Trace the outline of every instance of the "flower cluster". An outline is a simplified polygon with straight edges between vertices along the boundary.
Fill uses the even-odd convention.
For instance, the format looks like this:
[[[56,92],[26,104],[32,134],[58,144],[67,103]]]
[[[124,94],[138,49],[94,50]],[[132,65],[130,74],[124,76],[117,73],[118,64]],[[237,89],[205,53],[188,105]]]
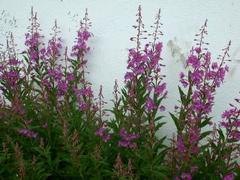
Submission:
[[[160,9],[156,16],[155,21],[153,26],[151,26],[153,29],[153,33],[149,34],[150,42],[144,42],[145,39],[149,39],[145,35],[147,31],[144,29],[144,25],[142,19],[142,15],[141,6],[139,6],[137,14],[137,24],[133,26],[137,32],[136,36],[131,38],[130,40],[136,42],[136,47],[129,49],[127,68],[128,70],[124,76],[127,91],[127,95],[126,99],[128,100],[127,110],[130,119],[135,119],[135,121],[131,121],[135,125],[130,125],[136,127],[137,127],[139,134],[143,127],[147,125],[150,133],[151,141],[152,146],[155,140],[155,134],[158,130],[155,125],[160,118],[156,120],[159,111],[164,111],[165,107],[161,103],[164,98],[166,98],[167,92],[166,88],[166,84],[167,83],[163,82],[164,75],[162,75],[162,67],[163,67],[161,55],[163,47],[163,43],[158,40],[158,36],[163,34],[162,33],[159,26],[163,25],[160,22]],[[139,108],[142,110],[137,110]]]
[[[28,50],[29,57],[30,61],[30,65],[34,64],[39,60],[40,56],[40,51],[42,52],[42,50],[40,50],[40,46],[42,44],[40,40],[42,37],[39,32],[40,30],[39,28],[40,26],[38,22],[37,13],[34,13],[32,7],[31,12],[31,18],[29,19],[31,23],[31,26],[28,27],[29,32],[25,34],[25,45],[27,46]]]
[[[93,96],[93,92],[91,88],[92,87],[88,85],[88,87],[86,84],[86,86],[79,89],[80,88],[74,87],[73,89],[76,95],[79,109],[82,111],[86,111],[86,110],[91,108],[92,106],[93,105],[89,102],[92,100]]]
[[[19,71],[15,70],[11,70],[3,72],[3,74],[1,76],[2,80],[4,80],[5,81],[7,86],[12,87],[10,88],[15,89],[20,78],[20,76]]]
[[[76,61],[75,62],[76,64],[74,70],[66,77],[70,80],[77,79],[84,85],[82,87],[74,86],[73,85],[73,90],[77,98],[78,104],[79,109],[83,111],[89,110],[91,109],[96,112],[96,108],[94,104],[93,106],[92,100],[93,102],[93,92],[91,86],[91,84],[86,81],[85,72],[86,60],[84,59],[87,52],[89,52],[90,48],[88,45],[89,38],[93,35],[89,31],[90,26],[91,28],[91,23],[89,18],[88,15],[87,9],[86,9],[84,18],[80,21],[80,27],[78,31],[77,32],[77,37],[75,42],[72,48],[71,55],[72,57],[76,57]]]
[[[19,98],[21,93],[22,88],[20,83],[22,78],[23,78],[23,74],[21,73],[21,69],[23,65],[22,61],[18,59],[16,50],[16,46],[12,32],[8,38],[7,36],[7,43],[6,50],[0,53],[1,54],[0,59],[0,93],[2,93],[5,97],[4,101],[6,101],[11,104],[12,112],[19,115],[24,115],[25,112],[22,104],[22,100]],[[8,94],[7,96],[5,95]]]
[[[240,121],[239,117],[240,115],[240,110],[236,105],[230,104],[232,106],[227,110],[226,110],[222,113],[222,117],[221,126],[225,128],[226,128],[227,132],[227,137],[230,139],[236,140],[236,141],[240,140],[240,133],[239,129],[240,125]],[[238,104],[240,102],[239,99],[235,99],[235,100]]]
[[[90,48],[87,43],[87,42],[92,35],[89,31],[88,29],[91,27],[91,22],[89,21],[88,12],[86,8],[85,16],[80,22],[80,28],[77,32],[77,37],[75,43],[72,48],[72,53],[70,54],[74,57],[78,57],[76,58],[79,59],[87,53],[90,49]]]
[[[14,89],[17,85],[17,83],[20,78],[19,70],[22,65],[22,63],[17,57],[17,53],[15,49],[16,44],[15,43],[14,38],[12,33],[9,34],[11,35],[7,37],[7,41],[6,50],[0,53],[0,75],[1,79],[5,81],[7,85],[10,88]]]
[[[240,109],[234,105],[232,105],[232,107],[224,112],[222,115],[223,121],[222,119],[221,126],[225,128],[226,128],[227,132],[227,136],[229,139],[236,140],[236,141],[240,140],[240,129],[239,131],[240,123],[240,118],[239,120],[240,113]]]
[[[118,142],[118,146],[121,147],[133,149],[137,148],[137,146],[136,142],[133,142],[133,140],[135,140],[141,137],[140,136],[139,134],[134,134],[136,133],[131,134],[127,133],[126,129],[125,128],[121,128],[119,132],[119,134],[121,138],[120,142],[119,140]]]
[[[53,29],[52,40],[51,38],[48,42],[48,45],[46,50],[42,50],[43,52],[46,51],[46,53],[47,57],[52,59],[53,61],[57,59],[56,58],[60,57],[61,55],[62,44],[62,40],[59,36],[58,38],[59,31],[60,33],[59,28],[57,24],[57,22],[55,19],[55,23],[52,29]]]
[[[81,27],[79,31],[77,33],[77,38],[76,43],[73,47],[72,49],[72,53],[71,55],[76,57],[79,58],[90,50],[90,48],[87,44],[88,39],[92,36],[91,35],[90,32],[86,29],[82,27]]]
[[[192,104],[190,109],[198,114],[208,114],[212,111],[212,107],[214,102],[214,96],[216,87],[219,87],[223,82],[226,72],[228,72],[228,67],[225,63],[228,53],[231,42],[229,44],[224,50],[224,54],[218,58],[220,62],[211,62],[211,53],[207,49],[202,47],[204,43],[203,40],[204,34],[208,33],[206,31],[207,21],[206,21],[199,35],[201,36],[199,41],[198,46],[192,49],[188,58],[186,67],[190,68],[188,75],[185,75],[182,71],[180,74],[180,81],[184,87],[191,87],[193,91],[192,94]]]
[[[101,137],[104,142],[108,142],[111,138],[111,135],[107,132],[106,131],[107,129],[103,127],[101,127],[96,131],[95,135],[99,136],[100,137]]]
[[[226,132],[226,136],[224,140],[226,141],[222,146],[223,149],[226,149],[226,153],[222,155],[222,159],[227,162],[227,168],[226,168],[229,172],[228,174],[224,176],[223,180],[231,180],[235,179],[235,175],[232,170],[233,168],[238,167],[237,162],[236,160],[240,158],[239,150],[240,146],[239,142],[240,138],[240,128],[239,130],[240,124],[240,118],[239,120],[240,113],[240,109],[237,105],[231,104],[230,103],[230,108],[226,110],[222,113],[222,120],[220,123],[219,130],[217,131],[222,131],[222,128],[225,128]],[[238,103],[240,102],[240,99],[236,98],[235,100],[237,104]]]
[[[139,79],[143,79],[144,83],[148,90],[148,93],[154,92],[158,96],[166,96],[167,94],[166,87],[166,83],[163,83],[162,80],[163,76],[161,70],[161,66],[165,66],[161,63],[162,57],[161,59],[162,46],[163,48],[162,42],[156,41],[158,37],[156,36],[163,34],[160,30],[160,9],[157,15],[153,34],[149,34],[153,36],[153,42],[148,43],[147,42],[142,50],[141,46],[141,39],[146,39],[143,35],[147,31],[143,30],[144,24],[142,23],[141,8],[139,5],[138,14],[137,25],[132,27],[137,28],[137,36],[131,38],[132,41],[136,41],[136,48],[129,49],[127,70],[129,70],[125,75],[125,81],[127,84],[131,84],[130,87],[130,95],[134,96],[134,89],[131,88],[136,88],[136,84],[138,84]],[[148,97],[146,102],[146,106],[147,110],[151,111],[155,105],[151,102],[154,100]]]

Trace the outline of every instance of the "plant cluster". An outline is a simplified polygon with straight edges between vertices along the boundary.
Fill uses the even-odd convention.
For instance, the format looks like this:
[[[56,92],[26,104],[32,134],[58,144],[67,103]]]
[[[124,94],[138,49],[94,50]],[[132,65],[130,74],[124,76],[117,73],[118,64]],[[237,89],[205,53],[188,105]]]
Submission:
[[[128,50],[127,70],[124,77],[124,87],[119,87],[116,80],[113,91],[113,108],[105,109],[105,103],[101,85],[98,96],[94,96],[92,85],[87,79],[86,56],[91,50],[88,43],[94,35],[90,32],[91,24],[87,11],[82,19],[72,48],[64,47],[64,43],[60,35],[60,30],[56,20],[52,29],[51,39],[44,43],[45,39],[41,32],[37,14],[32,9],[28,31],[25,35],[25,52],[17,53],[13,34],[7,37],[6,49],[0,51],[0,179],[134,179],[167,180],[216,179],[231,180],[239,178],[240,170],[238,161],[240,149],[239,143],[240,137],[240,109],[237,105],[231,104],[229,109],[223,112],[222,117],[218,124],[213,124],[211,114],[214,105],[216,90],[223,84],[228,68],[230,42],[217,59],[213,61],[205,39],[207,32],[207,20],[201,28],[186,61],[186,71],[180,73],[178,90],[180,96],[174,112],[170,112],[168,117],[164,117],[162,112],[166,109],[162,102],[168,97],[167,84],[162,70],[165,66],[162,57],[163,44],[159,38],[163,34],[161,30],[160,9],[157,14],[151,31],[147,32],[143,23],[141,6],[138,7],[136,24],[132,27],[136,30],[136,36],[130,38],[136,45]],[[176,135],[171,138],[169,144],[166,137],[160,132],[169,117],[174,121],[177,130]],[[236,104],[240,102],[240,98],[235,98]]]

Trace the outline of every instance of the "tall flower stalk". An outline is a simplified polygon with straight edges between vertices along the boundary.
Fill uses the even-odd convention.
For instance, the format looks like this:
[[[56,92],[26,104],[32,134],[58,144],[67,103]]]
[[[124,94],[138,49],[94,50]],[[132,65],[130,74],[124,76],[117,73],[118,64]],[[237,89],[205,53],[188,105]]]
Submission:
[[[182,172],[191,174],[195,173],[190,171],[191,166],[195,166],[193,160],[200,152],[200,141],[211,133],[211,131],[202,132],[203,128],[207,125],[211,125],[211,118],[209,114],[212,112],[212,108],[214,104],[214,98],[216,90],[223,82],[226,72],[228,72],[228,66],[224,63],[227,61],[229,48],[231,44],[230,41],[228,45],[223,51],[223,55],[219,56],[218,61],[214,63],[211,59],[211,54],[207,48],[208,43],[205,40],[205,35],[207,35],[207,19],[204,24],[200,29],[199,34],[196,34],[196,46],[192,48],[189,55],[187,60],[186,67],[188,70],[188,74],[180,73],[180,81],[184,89],[179,86],[179,91],[181,100],[180,105],[177,109],[177,115],[171,114],[177,128],[177,136],[176,149],[179,153],[179,160],[176,165],[176,172]]]
[[[128,98],[127,112],[129,112],[129,116],[132,120],[131,121],[138,130],[139,134],[145,127],[145,118],[147,117],[149,125],[153,135],[156,132],[153,132],[155,122],[153,122],[156,117],[158,110],[162,111],[166,108],[159,103],[165,98],[167,93],[166,88],[166,84],[162,80],[164,76],[161,71],[161,66],[165,66],[161,62],[162,43],[158,41],[159,35],[163,35],[160,29],[160,9],[156,17],[156,20],[153,27],[153,33],[149,35],[154,41],[142,45],[142,40],[147,39],[144,35],[147,31],[144,30],[144,25],[142,21],[142,17],[141,6],[139,6],[137,16],[137,25],[132,26],[137,30],[137,35],[130,39],[136,43],[136,47],[129,49],[129,56],[128,63],[127,67],[128,71],[125,75],[126,88],[127,92]]]
[[[135,48],[130,48],[128,52],[127,71],[124,78],[125,85],[126,86],[119,91],[117,83],[115,81],[114,92],[114,101],[113,99],[114,106],[112,111],[115,117],[114,121],[108,123],[111,128],[113,128],[112,140],[117,139],[118,143],[117,143],[120,152],[127,151],[126,156],[121,152],[121,157],[131,158],[127,153],[134,154],[145,148],[144,155],[149,157],[148,161],[140,159],[135,159],[134,164],[140,163],[145,164],[135,171],[140,171],[148,166],[148,165],[153,167],[147,171],[151,174],[151,178],[156,178],[157,174],[153,172],[160,167],[159,174],[166,170],[162,163],[164,158],[165,151],[165,147],[163,143],[166,137],[161,138],[157,136],[158,131],[166,122],[159,122],[163,117],[160,113],[166,109],[162,104],[162,100],[166,98],[167,93],[166,84],[163,79],[166,76],[162,74],[162,67],[163,67],[161,55],[163,46],[161,41],[159,41],[159,36],[163,34],[160,28],[162,24],[160,22],[160,9],[158,12],[155,19],[154,25],[152,26],[153,32],[149,33],[148,37],[143,23],[141,6],[138,6],[137,17],[136,23],[133,27],[136,31],[136,36],[130,38],[135,44]],[[153,164],[157,158],[158,164]],[[119,153],[115,160],[118,161]],[[148,39],[151,42],[147,42]],[[166,177],[163,174],[162,177]]]

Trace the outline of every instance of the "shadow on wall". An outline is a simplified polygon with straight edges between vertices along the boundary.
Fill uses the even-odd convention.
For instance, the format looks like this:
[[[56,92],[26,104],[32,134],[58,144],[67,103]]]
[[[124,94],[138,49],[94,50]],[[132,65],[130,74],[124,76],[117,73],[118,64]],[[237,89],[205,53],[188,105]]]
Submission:
[[[185,50],[191,50],[191,42],[188,42],[180,43],[177,38],[176,36],[173,40],[169,40],[167,43],[167,47],[170,49],[171,55],[176,62],[180,62],[181,63],[183,68],[185,68],[186,64],[187,54],[190,53]],[[236,64],[240,64],[240,58],[238,58],[240,55],[240,46],[236,48],[230,56],[231,63],[230,63],[232,67],[231,68],[229,73],[227,74],[231,77],[235,75],[237,70],[238,66],[236,66]]]
[[[5,10],[1,10],[0,13],[0,36],[7,36],[9,34],[9,30],[12,30],[13,28],[17,28],[16,18],[10,14],[10,13]]]
[[[167,47],[170,48],[171,55],[176,61],[181,63],[183,67],[184,68],[185,68],[186,56],[187,53],[185,52],[184,51],[182,47],[184,47],[184,49],[189,49],[191,47],[191,43],[190,42],[186,42],[182,45],[179,45],[179,43],[176,37],[172,40],[169,40],[167,44]]]

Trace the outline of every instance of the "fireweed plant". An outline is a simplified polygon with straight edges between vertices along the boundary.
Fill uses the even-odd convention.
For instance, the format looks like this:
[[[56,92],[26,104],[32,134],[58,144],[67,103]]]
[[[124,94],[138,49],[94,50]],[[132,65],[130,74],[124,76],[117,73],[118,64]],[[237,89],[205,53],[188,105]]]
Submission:
[[[104,107],[105,103],[101,85],[98,95],[94,97],[91,84],[87,79],[87,55],[91,49],[87,42],[94,36],[90,31],[91,23],[89,19],[87,9],[84,17],[80,22],[75,41],[71,48],[65,47],[60,30],[56,21],[53,26],[50,40],[46,41],[41,31],[37,14],[31,9],[30,25],[25,36],[25,50],[19,54],[12,33],[7,38],[5,49],[1,49],[0,58],[0,179],[149,179],[153,180],[172,179],[180,180],[201,179],[218,179],[231,180],[239,178],[239,165],[237,161],[239,157],[240,123],[240,108],[236,105],[230,104],[230,108],[223,112],[221,121],[217,124],[212,123],[211,111],[214,105],[214,98],[216,91],[221,85],[228,70],[226,63],[229,59],[228,54],[231,42],[227,46],[217,60],[213,61],[205,39],[207,32],[207,20],[196,36],[196,44],[191,50],[186,61],[186,72],[181,72],[178,89],[180,96],[179,104],[175,106],[175,111],[170,113],[169,117],[174,121],[177,130],[176,135],[171,138],[171,144],[167,145],[166,136],[161,136],[161,127],[165,124],[162,113],[166,109],[162,103],[167,97],[167,87],[162,70],[164,66],[162,56],[163,44],[159,39],[162,34],[159,9],[150,31],[146,31],[143,21],[141,6],[138,7],[136,24],[132,27],[136,30],[136,36],[129,38],[135,45],[128,50],[127,72],[124,77],[124,87],[119,87],[116,80],[113,92],[113,107],[107,111]],[[236,103],[240,102],[240,98],[235,98]]]
[[[233,180],[234,175],[232,171],[232,168],[235,163],[230,161],[231,154],[234,148],[229,151],[226,144],[221,128],[214,131],[210,130],[206,131],[204,127],[212,124],[212,118],[209,114],[211,113],[214,102],[214,97],[216,90],[223,82],[226,72],[228,72],[228,67],[226,64],[227,58],[229,57],[228,53],[231,42],[231,40],[227,47],[223,49],[223,55],[218,56],[218,61],[211,61],[211,54],[207,47],[208,43],[205,42],[205,36],[207,33],[207,19],[204,24],[200,29],[200,33],[196,35],[196,45],[191,50],[186,63],[187,73],[181,72],[180,75],[180,80],[181,86],[178,87],[180,98],[180,105],[175,106],[176,111],[175,114],[170,113],[171,116],[175,123],[177,130],[177,137],[172,139],[173,142],[169,159],[172,166],[172,172],[176,179],[205,179],[215,179],[217,174],[220,178],[229,179],[230,173]],[[207,142],[201,141],[205,138],[207,138]],[[235,136],[233,131],[231,136]],[[212,134],[212,139],[208,136]],[[236,144],[232,145],[235,147]]]

